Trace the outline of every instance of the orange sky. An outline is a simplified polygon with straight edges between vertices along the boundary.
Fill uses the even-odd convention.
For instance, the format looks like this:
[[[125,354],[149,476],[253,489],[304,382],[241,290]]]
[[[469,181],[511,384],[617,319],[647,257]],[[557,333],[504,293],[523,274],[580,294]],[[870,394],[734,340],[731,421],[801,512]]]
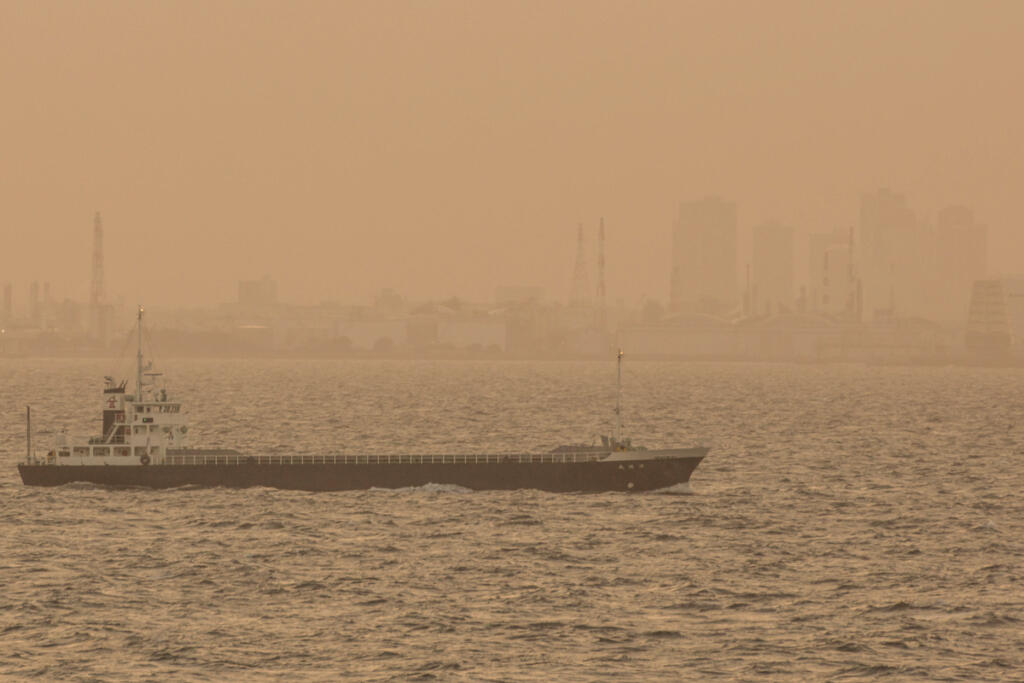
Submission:
[[[969,204],[990,228],[993,269],[1024,272],[1024,2],[640,2],[589,0],[550,2],[256,2],[85,2],[0,0],[0,282],[12,280],[23,297],[29,280],[52,281],[55,297],[87,298],[93,210],[102,210],[106,223],[108,292],[152,304],[207,304],[234,299],[238,280],[273,274],[285,300],[362,302],[387,285],[409,296],[489,298],[496,284],[535,284],[563,301],[570,289],[577,223],[607,219],[609,299],[668,298],[670,227],[679,200],[715,193],[738,201],[741,229],[774,217],[809,233],[853,224],[861,192],[887,185],[904,193],[926,219],[948,203]]]

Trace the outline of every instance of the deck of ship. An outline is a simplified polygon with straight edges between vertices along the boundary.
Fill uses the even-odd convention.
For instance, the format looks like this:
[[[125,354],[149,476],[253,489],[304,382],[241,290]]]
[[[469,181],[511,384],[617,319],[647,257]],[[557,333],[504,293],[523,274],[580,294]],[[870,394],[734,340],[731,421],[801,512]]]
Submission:
[[[163,461],[165,465],[359,465],[422,465],[461,464],[536,463],[575,463],[600,461],[608,456],[608,452],[565,453],[449,454],[413,454],[391,455],[364,454],[346,455],[265,455],[251,456],[229,453],[200,453],[168,454]]]

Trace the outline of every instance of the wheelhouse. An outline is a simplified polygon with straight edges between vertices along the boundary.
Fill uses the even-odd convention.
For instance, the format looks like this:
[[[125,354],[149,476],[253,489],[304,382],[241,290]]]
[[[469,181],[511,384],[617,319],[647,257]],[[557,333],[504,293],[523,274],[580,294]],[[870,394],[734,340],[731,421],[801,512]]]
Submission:
[[[60,465],[145,465],[165,462],[169,451],[187,448],[188,437],[188,417],[180,402],[170,399],[166,389],[162,384],[162,373],[152,372],[152,362],[144,367],[142,351],[142,307],[138,313],[138,343],[136,389],[134,394],[126,393],[127,380],[117,383],[108,376],[102,394],[102,428],[100,436],[84,437],[72,436],[63,431],[56,436],[54,447],[42,458],[36,458],[30,447],[29,458],[41,463]]]

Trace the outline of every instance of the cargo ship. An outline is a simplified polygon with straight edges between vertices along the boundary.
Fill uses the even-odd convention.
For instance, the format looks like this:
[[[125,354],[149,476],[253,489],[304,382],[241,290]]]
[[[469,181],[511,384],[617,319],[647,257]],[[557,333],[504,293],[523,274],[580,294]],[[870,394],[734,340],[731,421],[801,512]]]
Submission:
[[[556,492],[652,491],[686,483],[709,449],[705,446],[647,450],[620,436],[622,351],[618,357],[614,435],[601,437],[600,445],[563,445],[543,453],[429,454],[324,454],[246,454],[233,450],[190,447],[188,417],[180,402],[169,398],[159,373],[144,361],[142,346],[143,307],[139,307],[137,321],[138,345],[134,393],[128,393],[127,382],[107,377],[103,391],[102,429],[100,436],[77,438],[59,432],[53,446],[40,455],[33,448],[31,407],[26,408],[27,450],[25,461],[17,465],[24,485],[53,486],[81,482],[113,487],[174,488],[188,486],[241,488],[258,486],[311,491],[329,491],[416,487],[430,484],[451,485],[474,490],[535,489]]]

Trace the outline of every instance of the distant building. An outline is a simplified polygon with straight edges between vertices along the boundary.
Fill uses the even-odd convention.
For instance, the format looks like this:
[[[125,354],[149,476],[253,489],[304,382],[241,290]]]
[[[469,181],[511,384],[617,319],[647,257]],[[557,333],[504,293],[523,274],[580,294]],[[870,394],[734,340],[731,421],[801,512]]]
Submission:
[[[438,322],[437,329],[437,339],[438,343],[452,346],[458,348],[474,348],[505,351],[507,342],[507,323],[505,319],[500,317],[481,317],[479,318],[461,318],[445,319]]]
[[[542,287],[530,286],[499,286],[495,288],[494,300],[499,305],[522,304],[533,302],[538,303],[544,298],[544,290]]]
[[[423,314],[410,315],[406,320],[406,335],[405,339],[407,344],[414,347],[428,347],[438,344],[438,331],[439,323],[437,315]]]
[[[1001,352],[1012,346],[1017,353],[1024,351],[1024,276],[979,280],[973,283],[967,321],[967,347],[976,352],[988,353]]]
[[[848,252],[851,239],[850,231],[836,229],[829,233],[820,233],[808,235],[808,272],[807,307],[810,312],[834,313],[836,303],[833,291],[826,295],[826,290],[834,283],[835,267],[834,259],[829,262],[826,258],[826,252],[835,247],[847,247]]]
[[[408,340],[408,321],[400,318],[387,320],[338,320],[335,325],[334,337],[340,339],[346,339],[353,348],[360,349],[386,351],[398,347],[404,346]]]
[[[749,312],[755,315],[768,315],[781,312],[792,311],[794,307],[794,232],[791,227],[773,223],[767,223],[754,228],[752,246],[752,271]]]
[[[277,284],[269,275],[265,275],[262,279],[258,280],[244,281],[240,281],[238,285],[238,304],[245,306],[263,306],[272,305],[277,302]]]
[[[743,342],[736,333],[736,326],[728,320],[714,315],[692,312],[681,312],[666,316],[664,320],[655,324],[627,325],[619,329],[618,343],[631,357],[690,358],[743,358]]]
[[[968,350],[982,357],[997,357],[1006,355],[1009,351],[1012,339],[1006,293],[1003,282],[999,280],[979,280],[973,284],[967,324],[966,343]]]
[[[58,328],[67,332],[79,332],[83,330],[83,308],[81,304],[66,299],[57,306],[57,324]]]
[[[673,229],[670,299],[671,310],[726,314],[735,310],[739,301],[737,273],[737,211],[735,203],[717,197],[709,197],[699,200],[681,203],[679,214]]]
[[[1009,328],[1013,345],[1018,348],[1024,348],[1024,277],[1017,276],[1002,279]]]
[[[853,267],[851,250],[848,245],[833,245],[824,251],[822,266],[822,278],[819,285],[820,297],[818,311],[832,316],[849,318],[851,313],[855,310],[855,299],[856,291],[852,268]]]
[[[928,296],[922,285],[921,271],[927,266],[918,236],[918,228],[915,215],[908,205],[904,195],[885,189],[863,195],[861,203],[859,252],[857,258],[863,285],[864,310],[868,318],[884,318],[907,314],[918,309],[917,303]]]
[[[374,308],[391,315],[398,315],[404,312],[406,308],[406,303],[403,297],[394,290],[390,288],[384,288],[374,297]]]
[[[927,283],[932,294],[923,313],[933,319],[952,322],[962,322],[967,314],[973,282],[986,278],[988,248],[987,227],[977,223],[972,210],[961,206],[952,206],[939,211],[933,233],[929,235],[932,254]]]

